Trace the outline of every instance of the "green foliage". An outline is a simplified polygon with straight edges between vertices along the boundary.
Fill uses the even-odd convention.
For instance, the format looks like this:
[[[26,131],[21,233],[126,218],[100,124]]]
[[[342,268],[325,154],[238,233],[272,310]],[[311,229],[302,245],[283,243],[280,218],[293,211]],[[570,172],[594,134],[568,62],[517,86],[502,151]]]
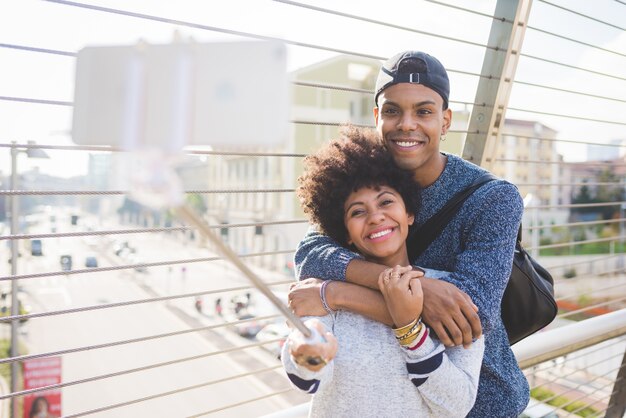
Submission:
[[[626,192],[625,192],[619,176],[615,174],[612,167],[603,170],[597,177],[597,181],[601,183],[614,183],[612,184],[600,185],[592,192],[588,186],[584,185],[580,188],[579,193],[572,198],[572,203],[577,204],[620,202],[624,200]],[[581,214],[597,214],[600,219],[611,219],[619,215],[620,208],[618,204],[613,206],[587,207],[572,208],[571,212]]]
[[[590,305],[593,301],[593,299],[588,295],[580,295],[578,298],[577,302],[579,306],[584,307]]]
[[[10,357],[10,340],[6,339],[0,339],[0,358],[4,359]],[[10,363],[4,363],[0,365],[0,376],[9,382],[11,373],[10,370]]]
[[[557,396],[553,391],[543,387],[532,388],[530,393],[532,398],[542,401],[550,405],[561,408],[569,412],[575,413],[576,415],[584,417],[590,416],[599,413],[596,409],[579,400],[573,401],[566,397],[561,395]]]
[[[203,197],[200,194],[196,193],[191,193],[186,196],[186,200],[187,202],[196,212],[201,214],[206,212],[207,211],[207,207]]]

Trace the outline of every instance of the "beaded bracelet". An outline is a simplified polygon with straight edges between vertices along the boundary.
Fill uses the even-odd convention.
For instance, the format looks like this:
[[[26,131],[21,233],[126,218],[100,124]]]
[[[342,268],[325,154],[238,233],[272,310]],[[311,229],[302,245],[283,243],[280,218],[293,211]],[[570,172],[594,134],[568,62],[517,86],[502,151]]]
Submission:
[[[326,300],[326,296],[325,294],[327,285],[332,281],[328,280],[327,280],[322,283],[322,284],[320,288],[320,296],[321,302],[324,308],[327,312],[329,314],[333,314],[334,312],[329,306]]]

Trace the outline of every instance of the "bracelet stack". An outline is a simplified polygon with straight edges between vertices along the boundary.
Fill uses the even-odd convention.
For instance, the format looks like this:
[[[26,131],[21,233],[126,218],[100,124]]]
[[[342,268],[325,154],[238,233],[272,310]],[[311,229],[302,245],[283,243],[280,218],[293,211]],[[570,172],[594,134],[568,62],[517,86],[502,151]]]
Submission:
[[[322,283],[322,284],[320,288],[320,297],[322,305],[326,311],[327,313],[332,315],[334,312],[329,306],[326,300],[326,288],[331,281],[332,280],[327,280]]]
[[[420,316],[407,325],[399,328],[393,328],[394,333],[397,340],[401,346],[410,350],[414,350],[423,344],[428,333],[427,327],[422,324]]]

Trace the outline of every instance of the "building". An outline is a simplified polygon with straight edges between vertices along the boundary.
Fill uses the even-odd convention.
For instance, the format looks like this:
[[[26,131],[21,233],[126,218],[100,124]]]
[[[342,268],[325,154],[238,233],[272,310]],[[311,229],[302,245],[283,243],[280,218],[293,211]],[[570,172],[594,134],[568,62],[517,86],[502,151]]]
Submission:
[[[529,209],[525,211],[523,222],[525,226],[531,226],[557,224],[566,222],[570,211],[562,206],[569,204],[571,195],[570,176],[567,164],[563,164],[563,157],[556,151],[556,131],[539,122],[513,119],[506,119],[502,130],[501,139],[495,150],[495,156],[491,168],[494,174],[507,180],[517,185],[526,205]]]

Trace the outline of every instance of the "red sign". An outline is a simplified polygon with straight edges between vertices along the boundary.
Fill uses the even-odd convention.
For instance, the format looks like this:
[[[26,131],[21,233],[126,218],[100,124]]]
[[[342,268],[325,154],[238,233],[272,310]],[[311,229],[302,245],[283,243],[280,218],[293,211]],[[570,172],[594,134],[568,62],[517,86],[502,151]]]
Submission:
[[[24,390],[33,389],[61,383],[62,372],[61,361],[61,357],[49,357],[26,360],[23,364]],[[32,393],[24,396],[24,418],[51,418],[61,416],[61,392],[60,388]]]

